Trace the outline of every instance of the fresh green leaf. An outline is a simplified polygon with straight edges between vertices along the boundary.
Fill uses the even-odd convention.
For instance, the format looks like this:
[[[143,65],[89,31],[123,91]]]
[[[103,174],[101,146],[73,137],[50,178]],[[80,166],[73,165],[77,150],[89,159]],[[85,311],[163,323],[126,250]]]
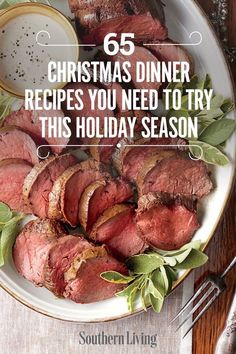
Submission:
[[[123,290],[117,293],[116,292],[116,296],[120,297],[125,296],[129,296],[133,290],[134,288],[138,288],[142,281],[143,281],[142,278],[143,277],[139,277],[134,281],[127,287]]]
[[[142,288],[141,291],[141,296],[142,306],[145,311],[147,311],[147,307],[150,303],[150,294],[147,294],[146,291],[146,283],[145,283]]]
[[[201,241],[197,240],[194,240],[189,243],[183,246],[182,246],[180,250],[185,251],[183,250],[192,249],[200,250],[201,248],[201,243],[202,245]]]
[[[208,257],[202,252],[195,249],[192,249],[191,253],[189,255],[182,263],[175,266],[176,269],[192,269],[197,268],[203,265],[208,261]]]
[[[109,272],[104,272],[100,274],[100,277],[107,281],[111,283],[120,284],[127,284],[135,280],[135,277],[130,276],[126,276],[117,272],[113,271],[107,271]]]
[[[164,262],[162,258],[157,254],[155,255],[151,254],[139,254],[141,255],[134,256],[128,259],[127,264],[128,267],[130,271],[134,274],[146,274],[150,273],[164,264]]]
[[[222,108],[217,108],[213,109],[200,111],[197,115],[199,117],[203,117],[209,120],[210,119],[220,119],[224,114],[222,110],[220,109]]]
[[[207,143],[213,146],[217,146],[225,142],[232,135],[234,131],[236,126],[236,122],[234,120],[228,119],[221,119],[223,120],[216,121],[214,122],[205,129],[202,133],[199,138],[200,141]]]
[[[140,295],[140,291],[136,288],[134,288],[129,295],[127,300],[128,304],[128,308],[130,312],[133,312],[135,309],[135,301],[138,296],[139,293]]]
[[[166,275],[167,275],[169,282],[169,288],[167,293],[168,293],[172,290],[173,284],[178,278],[178,274],[176,270],[168,266],[165,266]]]
[[[234,110],[235,109],[235,105],[231,99],[226,99],[225,101],[224,99],[223,105],[221,107],[222,111],[226,114],[227,114]]]
[[[172,267],[174,267],[177,263],[176,259],[172,256],[173,257],[167,257],[169,256],[166,257],[165,255],[164,259],[166,263]]]
[[[12,212],[10,208],[5,204],[0,202],[0,224],[4,224],[8,222],[12,217]]]
[[[191,252],[192,251],[191,249],[187,249],[186,251],[180,254],[175,256],[176,261],[180,264],[180,263],[184,262]]]
[[[159,270],[154,271],[151,277],[152,282],[156,289],[158,289],[158,290],[163,297],[166,295],[166,292],[168,288],[169,284],[168,282],[167,286],[166,288],[166,284],[163,278],[163,274],[162,274],[161,270],[157,269]],[[164,268],[163,266],[162,268]]]
[[[16,216],[4,226],[1,233],[0,242],[0,267],[2,267],[10,256],[12,252],[12,248],[15,241],[15,239],[19,231],[19,224],[18,224],[21,219],[21,217]]]
[[[155,312],[160,313],[162,309],[164,303],[164,299],[160,299],[155,297],[151,294],[150,295],[150,299],[152,307]]]
[[[195,158],[200,159],[206,162],[206,163],[221,166],[225,166],[229,164],[229,160],[227,156],[223,153],[216,147],[214,147],[206,143],[199,141],[189,141],[189,145],[198,145],[196,146],[189,146],[190,151],[191,153]],[[199,146],[200,148],[196,147]]]
[[[195,89],[198,83],[199,79],[197,75],[194,75],[190,80],[190,82],[186,82],[184,85],[184,89],[186,92],[186,89]]]
[[[161,301],[164,297],[160,291],[154,284],[152,280],[152,279],[149,278],[148,281],[146,289],[147,293],[152,294],[154,297],[160,299]]]
[[[211,78],[209,74],[206,74],[204,85],[204,89],[212,90],[210,89],[214,88],[212,86],[212,82]]]
[[[212,98],[211,103],[211,109],[214,109],[221,108],[222,104],[223,106],[224,101],[224,97],[221,95],[216,95]]]

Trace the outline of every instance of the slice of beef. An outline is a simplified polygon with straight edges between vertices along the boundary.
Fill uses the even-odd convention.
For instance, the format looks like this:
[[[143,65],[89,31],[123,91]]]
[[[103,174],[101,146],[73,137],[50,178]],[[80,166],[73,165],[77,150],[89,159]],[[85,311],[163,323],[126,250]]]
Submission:
[[[89,93],[89,89],[91,91],[98,90],[98,87],[92,84],[88,83],[71,83],[73,84],[68,84],[65,88],[67,94],[71,93],[72,102],[69,104],[74,108],[69,110],[65,100],[62,106],[65,113],[73,120],[73,123],[75,126],[77,117],[85,117],[85,119],[89,117],[99,117],[100,121],[100,126],[103,130],[104,122],[104,117],[114,117],[114,112],[108,109],[102,111],[96,107],[93,111],[91,108],[91,101]],[[75,91],[80,89],[83,93],[83,100],[84,108],[76,110],[76,105],[78,105],[78,102],[76,98]],[[80,138],[80,142],[86,145],[90,144],[88,137],[78,137],[76,138]]]
[[[143,47],[137,46],[135,46],[135,50],[133,54],[129,55],[128,59],[131,63],[132,65],[130,69],[129,70],[132,80],[133,86],[137,89],[142,90],[146,89],[147,90],[158,90],[162,83],[160,82],[138,82],[137,79],[137,69],[136,71],[137,62],[141,62],[145,63],[150,62],[157,63],[158,59],[147,49]],[[127,62],[127,56],[122,54],[120,51],[118,54],[111,57],[112,62],[118,62],[122,65],[125,62]],[[149,98],[149,93],[145,97]]]
[[[163,39],[167,38],[167,29],[164,24],[164,14],[161,2],[159,1],[131,0],[120,0],[115,3],[112,3],[108,0],[98,1],[89,3],[85,1],[76,5],[74,1],[71,2],[71,8],[75,13],[78,32],[84,43],[89,43],[98,45],[102,44],[106,35],[113,32],[118,34],[118,40],[122,33],[135,33],[135,42],[142,42],[148,40]]]
[[[157,162],[154,167],[152,163],[148,166],[146,166],[146,171],[141,171],[144,177],[139,180],[139,185],[138,185],[140,196],[151,192],[166,192],[171,194],[194,195],[201,198],[210,193],[213,188],[213,185],[209,175],[209,172],[205,163],[201,161],[195,161],[183,155],[177,154],[176,155]]]
[[[173,250],[178,249],[190,241],[196,231],[199,227],[196,210],[190,210],[186,207],[186,203],[181,203],[181,198],[173,199],[169,198],[168,203],[161,198],[157,193],[150,193],[147,195],[142,196],[139,200],[136,219],[140,237],[152,247],[164,250]]]
[[[132,182],[136,182],[139,173],[145,164],[146,160],[155,155],[159,155],[160,159],[170,155],[170,156],[174,154],[174,150],[181,149],[185,149],[186,142],[182,139],[160,138],[158,139],[139,139],[135,141],[125,142],[121,146],[121,147],[116,149],[116,151],[113,156],[113,159],[115,166],[120,173],[122,175]]]
[[[77,226],[79,222],[79,204],[82,194],[87,187],[92,183],[108,175],[105,171],[103,166],[94,160],[90,159],[74,166],[68,169],[62,174],[59,177],[55,182],[49,197],[49,214],[50,218],[61,219],[63,218],[65,222],[69,223],[72,226]]]
[[[17,238],[14,246],[13,253],[13,258],[17,271],[24,277],[38,286],[42,286],[44,281],[44,265],[49,251],[52,246],[57,243],[58,238],[65,235],[65,231],[59,223],[54,221],[37,219],[28,223],[23,229]]]
[[[123,289],[125,285],[119,284],[115,284],[109,283],[104,280],[100,277],[101,273],[108,271],[115,271],[127,275],[128,273],[126,266],[118,261],[110,255],[105,255],[103,252],[101,254],[97,253],[97,255],[82,262],[77,272],[76,278],[69,281],[64,293],[64,296],[78,303],[87,304],[105,300],[110,298]]]
[[[100,243],[104,243],[113,254],[119,259],[125,259],[136,254],[141,253],[145,249],[146,245],[140,238],[137,231],[135,220],[135,213],[133,208],[134,207],[122,204],[118,204],[107,209],[94,225],[90,233],[89,234],[92,239]]]
[[[71,267],[71,265],[75,257],[83,252],[87,249],[91,249],[91,244],[88,243],[82,236],[78,235],[74,236],[69,235],[60,239],[54,244],[51,246],[46,258],[44,265],[43,278],[43,282],[44,286],[54,293],[54,295],[62,297],[67,283],[64,275]]]
[[[92,139],[90,148],[90,152],[92,156],[95,160],[103,163],[106,164],[110,163],[112,159],[112,156],[115,150],[115,148],[120,139],[121,138],[116,137],[114,138],[96,138]]]
[[[190,75],[193,75],[194,71],[194,61],[192,57],[188,51],[182,46],[175,42],[170,39],[166,39],[168,40],[162,41],[155,40],[149,44],[145,45],[145,47],[149,49],[158,59],[158,60],[166,62],[185,62],[189,63],[190,67]]]
[[[163,6],[159,0],[152,1],[152,0],[147,3],[145,0],[119,0],[116,5],[120,10],[118,11],[125,11],[127,14],[138,13],[141,11],[146,11],[149,7],[149,11],[152,11],[152,15],[159,18],[163,24],[165,20],[164,17]],[[106,9],[106,5],[110,3],[109,2],[108,0],[69,0],[69,5],[72,12],[76,12],[78,10],[86,9],[91,8],[95,8],[99,6],[103,6],[104,10],[105,13]]]
[[[35,143],[33,139],[27,134],[16,127],[12,126],[7,126],[0,129],[0,161],[6,159],[14,158],[17,159],[22,159],[28,162],[33,165],[37,164],[39,161],[37,154],[37,148]]]
[[[25,198],[28,202],[32,210],[35,215],[41,218],[47,218],[48,216],[49,195],[57,178],[69,167],[75,165],[78,161],[75,157],[70,154],[66,154],[58,156],[54,157],[51,157],[44,161],[34,166],[34,167],[28,175],[25,180],[23,188],[23,194]]]
[[[42,124],[39,118],[42,117],[58,117],[56,118],[64,117],[64,112],[57,110],[51,110],[47,111],[43,110],[38,111],[34,110],[27,110],[23,107],[17,111],[14,111],[3,120],[3,126],[13,125],[18,127],[25,132],[31,136],[35,142],[39,145],[43,145],[47,144],[51,146],[52,153],[59,154],[62,152],[69,142],[69,138],[58,138],[48,137],[48,133],[46,138],[42,140]],[[59,146],[53,146],[57,144]]]
[[[89,185],[85,190],[81,198],[79,206],[79,219],[81,224],[86,231],[89,231],[94,224],[97,220],[103,213],[107,209],[117,204],[122,203],[128,200],[133,196],[133,192],[131,186],[127,181],[122,178],[118,178],[116,179],[105,179],[99,180]]]
[[[22,192],[23,192],[23,187],[24,181],[26,177],[30,172],[32,168],[32,165],[25,161],[20,159],[9,159],[0,162],[0,201],[7,204],[10,208],[18,212],[31,213],[31,208],[25,203]]]

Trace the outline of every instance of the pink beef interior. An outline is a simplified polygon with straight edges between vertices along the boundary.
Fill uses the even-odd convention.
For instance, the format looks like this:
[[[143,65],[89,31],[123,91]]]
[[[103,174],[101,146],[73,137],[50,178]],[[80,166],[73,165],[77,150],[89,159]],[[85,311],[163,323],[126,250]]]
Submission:
[[[92,170],[81,170],[74,174],[69,180],[66,184],[64,197],[62,200],[62,209],[68,220],[72,226],[76,226],[78,223],[78,212],[79,202],[83,192],[91,183],[96,181],[102,178],[104,174],[99,171],[90,169]]]
[[[37,111],[25,110],[23,106],[20,110],[12,112],[9,116],[5,118],[3,126],[13,125],[18,127],[23,130],[27,133],[40,145],[45,144],[45,140],[49,145],[59,145],[57,146],[51,146],[51,151],[57,154],[61,153],[68,143],[69,139],[64,137],[58,138],[49,137],[48,133],[47,131],[47,136],[43,142],[42,135],[42,127],[41,129],[42,124],[38,117],[52,117],[57,119],[65,117],[62,111],[55,110],[43,111]]]
[[[163,160],[156,165],[147,175],[143,186],[140,192],[145,195],[150,192],[165,192],[172,194],[195,195],[200,198],[206,195],[211,191],[213,187],[212,182],[209,176],[206,165],[201,161],[195,161],[179,156],[175,156]]]
[[[11,164],[5,165],[0,167],[0,201],[5,203],[11,208],[19,212],[21,211],[27,213],[31,212],[30,208],[26,206],[24,201],[22,192],[23,188],[24,180],[31,170],[31,166],[23,160],[17,162],[17,163],[13,160]]]
[[[22,131],[16,128],[14,128],[7,131],[0,131],[0,160],[12,158],[17,158],[22,159],[28,162],[33,165],[39,162],[37,154],[37,148],[35,143],[29,135]]]
[[[18,272],[28,280],[39,286],[43,285],[43,273],[45,261],[49,250],[52,245],[56,243],[58,235],[55,230],[55,233],[50,233],[47,229],[47,224],[51,222],[46,220],[45,221],[37,220],[29,223],[26,226],[17,238],[16,241],[13,252],[13,257],[16,268]]]
[[[62,296],[66,286],[66,282],[64,278],[64,274],[70,267],[72,262],[76,255],[80,254],[82,252],[87,248],[91,247],[89,243],[85,240],[79,237],[75,236],[65,236],[58,241],[50,250],[48,255],[47,266],[45,270],[45,277],[46,281],[50,284],[50,287],[56,296]]]
[[[134,219],[134,215],[133,214],[133,218],[130,219],[128,223],[124,225],[123,231],[119,234],[110,239],[106,242],[106,245],[112,254],[116,257],[121,260],[124,260],[134,255],[141,253],[145,250],[146,246],[144,241],[138,236],[138,232],[136,223]]]
[[[115,205],[123,202],[131,198],[133,194],[130,185],[123,179],[119,178],[119,179],[107,181],[109,182],[105,185],[107,186],[102,186],[96,190],[90,201],[89,205],[88,224],[88,229],[90,229],[96,221],[103,213],[107,209]]]
[[[73,281],[68,284],[65,291],[64,296],[78,303],[91,303],[99,301],[105,300],[114,296],[116,292],[123,290],[123,285],[109,283],[102,279],[100,276],[101,273],[107,271],[115,271],[119,272],[123,274],[127,274],[127,270],[124,264],[120,263],[111,256],[105,256],[91,259],[84,263],[83,264],[77,274],[77,278]]]
[[[174,250],[180,248],[191,240],[195,232],[199,227],[196,213],[190,211],[183,206],[179,205],[176,205],[169,207],[162,205],[155,206],[137,216],[137,224],[140,234],[147,243],[152,246],[164,250]]]
[[[52,160],[42,172],[38,174],[38,177],[31,190],[30,196],[30,200],[33,210],[34,214],[42,218],[46,218],[48,210],[49,194],[51,191],[54,183],[59,176],[67,169],[71,166],[75,165],[77,161],[76,158],[69,154],[68,154],[57,157],[57,158]]]
[[[110,33],[117,33],[119,39],[122,32],[123,33],[134,33],[136,40],[141,42],[155,39],[162,40],[166,39],[167,35],[167,31],[166,27],[161,24],[159,20],[147,15],[136,15],[134,16],[124,16],[117,18],[111,20],[103,23],[95,29],[93,29],[90,33],[83,37],[83,41],[86,43],[99,45],[103,43],[105,36]]]
[[[161,138],[157,139],[152,139],[144,144],[145,146],[133,146],[127,154],[124,159],[123,164],[123,175],[131,181],[136,181],[138,174],[142,168],[147,159],[153,156],[162,150],[167,150],[178,149],[178,145],[183,145],[184,141],[182,139]],[[151,144],[153,146],[147,146]]]

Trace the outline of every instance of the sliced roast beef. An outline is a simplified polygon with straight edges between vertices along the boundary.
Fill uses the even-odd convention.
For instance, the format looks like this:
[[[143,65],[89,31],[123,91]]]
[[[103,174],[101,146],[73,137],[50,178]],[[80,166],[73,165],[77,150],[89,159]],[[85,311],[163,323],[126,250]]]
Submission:
[[[125,180],[121,178],[115,179],[105,179],[99,180],[93,183],[86,188],[81,198],[79,206],[79,219],[81,224],[86,231],[90,230],[93,225],[97,220],[101,216],[105,210],[117,204],[125,202],[133,196],[133,192],[131,187],[129,183]]]
[[[144,195],[139,200],[136,219],[140,237],[142,237],[144,241],[154,248],[158,248],[164,250],[173,250],[178,249],[191,240],[195,232],[199,227],[196,210],[191,209],[191,210],[186,207],[186,199],[183,204],[180,197],[168,200],[163,200],[159,194],[153,193],[149,193],[148,195]],[[187,203],[191,205],[195,203]]]
[[[72,11],[75,12],[78,32],[84,43],[95,44],[99,45],[103,43],[105,36],[110,33],[117,33],[119,40],[121,33],[135,33],[135,42],[142,42],[148,40],[153,40],[157,39],[162,40],[167,38],[167,29],[164,24],[164,14],[161,2],[159,1],[131,0],[120,0],[115,3],[112,3],[108,0],[90,2],[86,1],[76,3],[73,1],[69,1]]]
[[[113,159],[115,166],[120,173],[130,181],[135,182],[140,171],[145,164],[146,160],[155,155],[159,154],[160,158],[164,158],[169,155],[170,156],[174,154],[173,150],[181,149],[185,149],[186,142],[182,139],[160,138],[158,139],[139,139],[135,141],[124,142],[121,147],[117,148],[114,154]],[[171,150],[167,152],[166,150]]]
[[[87,160],[68,169],[62,174],[59,177],[55,182],[49,197],[49,217],[57,219],[63,219],[62,218],[72,226],[77,226],[79,221],[78,219],[79,209],[79,204],[82,194],[87,187],[92,183],[108,175],[105,171],[102,165],[97,162],[93,160]]]
[[[145,248],[145,243],[138,237],[137,230],[135,220],[135,213],[133,208],[134,207],[122,204],[117,205],[113,206],[105,211],[102,216],[100,216],[89,234],[91,238],[97,242],[105,244],[108,248],[117,258],[121,259],[125,259],[129,257],[142,252]]]
[[[56,243],[51,246],[46,258],[44,265],[43,284],[51,291],[57,296],[62,296],[65,289],[67,283],[64,275],[71,267],[73,261],[75,257],[81,254],[87,249],[91,249],[91,245],[82,237],[78,235],[74,236],[69,235],[59,239]]]
[[[138,186],[140,195],[146,194],[150,192],[166,192],[171,194],[194,195],[200,198],[210,193],[213,188],[213,185],[209,175],[209,172],[205,163],[201,161],[195,161],[190,159],[183,155],[176,154],[175,155],[157,162],[153,168],[152,161],[148,167],[147,164],[142,172],[143,178],[139,178],[139,182]]]
[[[109,271],[115,271],[125,275],[128,273],[126,266],[122,263],[119,262],[114,258],[104,253],[104,248],[103,250],[102,247],[97,247],[97,249],[101,249],[95,253],[93,257],[85,253],[83,257],[84,261],[81,262],[80,256],[77,263],[74,269],[78,268],[77,272],[76,277],[67,276],[68,284],[65,289],[64,296],[76,302],[85,304],[90,303],[101,301],[108,299],[112,297],[118,292],[122,290],[124,286],[120,284],[115,284],[109,283],[102,279],[100,275],[104,272]],[[70,277],[72,279],[69,281]]]
[[[28,162],[33,165],[38,163],[39,161],[37,154],[37,148],[35,143],[33,139],[29,135],[15,127],[11,126],[6,126],[0,130],[0,161],[6,159],[15,158],[22,159]]]
[[[38,219],[28,223],[23,229],[17,238],[14,246],[13,253],[13,257],[16,268],[19,273],[28,280],[32,282],[38,286],[42,286],[44,281],[44,265],[49,251],[52,245],[56,244],[58,238],[65,235],[65,232],[59,223],[53,221],[47,220],[42,220]]]
[[[111,162],[112,156],[115,150],[115,148],[120,139],[116,137],[114,138],[96,138],[92,139],[90,148],[90,152],[93,158],[97,161],[107,164]]]
[[[5,203],[11,208],[19,212],[31,213],[31,209],[25,202],[23,196],[23,187],[24,181],[26,177],[30,172],[32,168],[32,165],[25,161],[20,159],[9,159],[0,162],[0,201]]]
[[[73,123],[75,124],[77,117],[85,117],[85,119],[89,117],[99,117],[100,121],[100,126],[102,130],[103,128],[104,117],[114,117],[114,112],[108,109],[102,111],[96,107],[93,111],[91,108],[91,101],[89,93],[89,89],[91,91],[98,90],[98,87],[91,84],[85,83],[72,83],[74,84],[69,84],[65,87],[66,93],[73,92],[69,95],[72,97],[72,102],[69,104],[74,108],[69,110],[65,100],[63,105],[63,109],[66,114],[73,119]],[[78,100],[77,102],[75,91],[80,89],[83,93],[83,102],[84,106],[83,109],[76,109],[76,105],[78,105]],[[89,144],[89,139],[86,137],[81,137],[77,136],[77,138],[80,138],[80,142],[84,144],[84,145]]]
[[[51,157],[44,161],[34,166],[34,167],[31,171],[26,178],[24,183],[23,192],[24,196],[31,208],[34,214],[42,218],[47,218],[48,216],[49,193],[52,191],[53,185],[56,180],[65,170],[71,166],[75,165],[78,161],[75,157],[70,154],[66,154],[55,157]]]
[[[162,83],[160,82],[138,82],[137,79],[137,71],[136,66],[137,62],[145,62],[143,63],[150,62],[157,63],[158,59],[147,49],[143,47],[137,46],[135,46],[135,50],[133,54],[129,55],[129,60],[132,64],[131,68],[129,70],[132,80],[133,85],[136,89],[145,90],[158,90]],[[116,55],[111,57],[112,62],[119,62],[121,65],[125,62],[127,62],[127,56],[120,52]],[[149,95],[149,94],[145,95],[148,99]]]
[[[52,110],[47,111],[43,110],[38,111],[34,110],[27,110],[23,107],[17,111],[14,111],[4,119],[3,126],[13,125],[18,127],[25,132],[31,136],[38,145],[50,144],[52,152],[56,154],[60,154],[69,142],[69,138],[58,138],[48,137],[48,134],[46,130],[47,139],[43,140],[42,137],[42,124],[39,118],[42,117],[51,117],[60,118],[64,117],[64,113],[62,111]]]
[[[190,67],[190,75],[194,73],[194,63],[193,59],[190,54],[184,47],[173,41],[169,39],[162,41],[155,40],[149,44],[145,45],[145,47],[149,49],[158,59],[158,60],[166,62],[185,62],[189,63]]]

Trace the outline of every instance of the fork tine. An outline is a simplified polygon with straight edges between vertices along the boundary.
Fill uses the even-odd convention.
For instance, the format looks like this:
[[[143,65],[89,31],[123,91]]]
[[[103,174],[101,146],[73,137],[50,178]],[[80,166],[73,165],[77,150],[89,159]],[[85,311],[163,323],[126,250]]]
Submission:
[[[220,292],[217,292],[204,307],[196,317],[187,331],[184,335],[183,338],[184,339],[201,317],[208,309],[213,303],[220,294]]]
[[[213,286],[211,286],[204,294],[197,304],[194,306],[187,316],[179,325],[176,330],[177,332],[188,320],[198,309],[211,294],[216,288]]]
[[[207,286],[210,282],[211,281],[207,280],[202,283],[196,292],[188,301],[184,306],[178,313],[171,321],[170,324],[172,324],[176,319],[182,315],[185,311],[195,300],[200,294]]]

